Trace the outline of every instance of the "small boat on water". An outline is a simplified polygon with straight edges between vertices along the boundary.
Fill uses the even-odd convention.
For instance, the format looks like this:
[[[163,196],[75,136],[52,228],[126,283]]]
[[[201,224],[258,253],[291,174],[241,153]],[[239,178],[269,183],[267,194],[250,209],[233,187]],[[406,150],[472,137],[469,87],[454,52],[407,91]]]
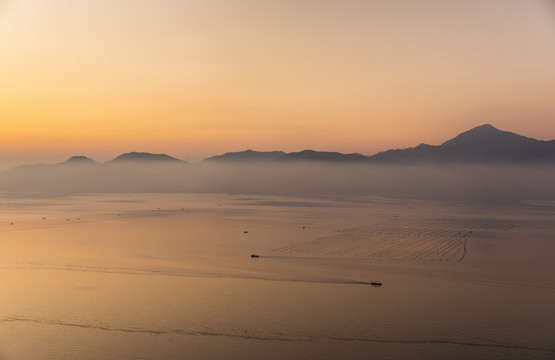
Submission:
[[[377,287],[382,286],[382,282],[378,281],[371,281],[370,284],[371,286],[375,286]]]
[[[251,254],[251,258],[258,258],[261,257],[257,254]]]

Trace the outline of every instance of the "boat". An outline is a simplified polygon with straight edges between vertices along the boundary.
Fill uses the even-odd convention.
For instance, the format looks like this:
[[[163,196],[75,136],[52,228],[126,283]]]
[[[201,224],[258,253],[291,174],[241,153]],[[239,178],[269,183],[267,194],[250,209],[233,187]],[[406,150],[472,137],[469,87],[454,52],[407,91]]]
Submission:
[[[251,258],[258,258],[261,257],[257,254],[251,254]]]
[[[382,282],[378,281],[371,281],[370,284],[371,286],[375,286],[377,287],[382,286]]]

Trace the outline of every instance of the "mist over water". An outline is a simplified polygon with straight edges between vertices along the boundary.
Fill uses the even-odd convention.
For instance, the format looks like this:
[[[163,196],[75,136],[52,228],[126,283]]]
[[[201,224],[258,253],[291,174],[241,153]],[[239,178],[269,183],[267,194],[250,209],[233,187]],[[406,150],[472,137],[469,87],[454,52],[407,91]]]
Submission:
[[[173,192],[287,195],[356,195],[386,196],[404,198],[503,202],[536,199],[555,199],[555,167],[551,165],[476,165],[472,164],[454,165],[389,165],[341,164],[310,162],[280,163],[247,162],[243,163],[159,164],[144,164],[129,162],[122,164],[70,164],[22,166],[0,174],[0,190],[20,192],[87,193],[110,192]]]

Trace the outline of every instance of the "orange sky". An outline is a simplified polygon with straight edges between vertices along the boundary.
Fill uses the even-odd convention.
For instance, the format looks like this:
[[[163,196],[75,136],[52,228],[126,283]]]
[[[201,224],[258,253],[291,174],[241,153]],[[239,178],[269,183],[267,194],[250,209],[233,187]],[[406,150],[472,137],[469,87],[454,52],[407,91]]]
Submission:
[[[192,0],[0,0],[0,162],[63,160],[71,155],[84,154],[104,162],[126,151],[164,152],[184,159],[195,160],[218,153],[248,149],[297,151],[308,148],[370,154],[389,148],[414,146],[421,142],[437,144],[483,122],[538,139],[555,139],[555,7],[547,0],[422,1]]]

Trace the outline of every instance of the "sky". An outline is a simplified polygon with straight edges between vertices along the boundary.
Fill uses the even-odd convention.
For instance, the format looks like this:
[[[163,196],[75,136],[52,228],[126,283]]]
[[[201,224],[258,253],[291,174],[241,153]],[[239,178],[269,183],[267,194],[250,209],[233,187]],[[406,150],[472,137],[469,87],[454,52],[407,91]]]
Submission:
[[[296,151],[307,149],[371,154],[387,149],[415,146],[421,143],[438,144],[475,126],[489,122],[498,128],[545,140],[555,139],[555,1],[549,0],[393,0],[389,1],[253,0],[0,0],[0,165],[7,166],[20,162],[62,161],[73,155],[86,155],[103,162],[129,150],[165,153],[190,161],[225,152],[249,149]]]

